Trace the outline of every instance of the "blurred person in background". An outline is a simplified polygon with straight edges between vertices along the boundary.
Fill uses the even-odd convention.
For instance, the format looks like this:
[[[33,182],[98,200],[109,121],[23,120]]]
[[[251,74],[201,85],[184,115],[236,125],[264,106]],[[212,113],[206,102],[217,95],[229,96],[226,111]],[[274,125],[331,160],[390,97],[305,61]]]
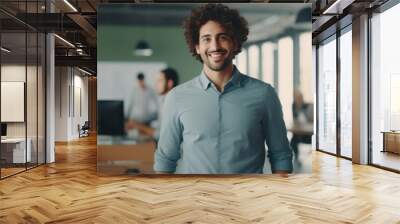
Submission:
[[[157,118],[157,96],[153,89],[150,88],[146,85],[144,73],[139,73],[137,76],[137,86],[133,89],[133,93],[130,97],[126,122],[125,127],[126,131],[129,133],[130,130],[134,129],[134,123],[139,122],[147,125]]]
[[[295,155],[295,159],[297,160],[299,156],[298,144],[301,143],[311,144],[311,140],[312,134],[307,131],[307,126],[313,125],[313,105],[305,103],[303,98],[303,94],[297,89],[295,89],[294,94],[294,101],[292,105],[293,121],[293,136],[290,143],[291,146]]]
[[[158,75],[155,88],[158,95],[158,112],[157,119],[149,125],[144,123],[136,122],[131,122],[131,127],[138,129],[140,133],[151,137],[158,141],[160,133],[160,128],[162,117],[162,109],[165,97],[168,92],[176,86],[178,85],[179,81],[179,77],[177,72],[175,69],[168,67],[170,68],[163,69]]]

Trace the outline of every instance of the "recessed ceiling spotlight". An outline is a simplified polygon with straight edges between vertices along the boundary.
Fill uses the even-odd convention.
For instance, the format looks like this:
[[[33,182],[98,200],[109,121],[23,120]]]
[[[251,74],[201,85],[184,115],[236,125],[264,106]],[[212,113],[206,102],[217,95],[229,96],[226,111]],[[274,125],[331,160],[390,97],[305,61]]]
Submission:
[[[65,2],[74,12],[78,12],[78,10],[69,2],[67,1],[69,0],[64,0],[64,4]]]
[[[53,35],[68,45],[73,48],[75,48],[75,45],[74,45],[65,39],[60,36],[56,34]]]
[[[12,51],[4,47],[1,47],[1,51],[3,51],[7,53],[10,53]]]

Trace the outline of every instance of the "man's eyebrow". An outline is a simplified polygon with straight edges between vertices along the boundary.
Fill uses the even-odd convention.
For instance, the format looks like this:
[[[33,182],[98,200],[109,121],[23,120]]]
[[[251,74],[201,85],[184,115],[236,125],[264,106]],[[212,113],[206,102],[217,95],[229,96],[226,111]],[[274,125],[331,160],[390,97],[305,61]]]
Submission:
[[[219,36],[221,35],[225,35],[229,36],[229,34],[225,32],[220,33],[216,34]]]
[[[209,34],[204,34],[206,35],[202,35],[200,38],[208,37],[212,35]]]
[[[225,35],[229,36],[229,34],[225,32],[220,32],[222,33],[218,33],[217,36]],[[200,36],[200,38],[209,37],[212,35],[210,34],[207,34]]]

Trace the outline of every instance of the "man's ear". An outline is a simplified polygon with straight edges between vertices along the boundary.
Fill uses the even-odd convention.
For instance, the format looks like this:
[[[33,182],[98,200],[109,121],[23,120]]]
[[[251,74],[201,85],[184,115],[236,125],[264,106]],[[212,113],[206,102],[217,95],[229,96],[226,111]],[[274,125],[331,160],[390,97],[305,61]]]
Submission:
[[[200,54],[199,45],[197,45],[199,44],[195,45],[196,53],[199,54]]]
[[[171,90],[173,87],[173,81],[171,80],[167,80],[167,86],[168,90]]]

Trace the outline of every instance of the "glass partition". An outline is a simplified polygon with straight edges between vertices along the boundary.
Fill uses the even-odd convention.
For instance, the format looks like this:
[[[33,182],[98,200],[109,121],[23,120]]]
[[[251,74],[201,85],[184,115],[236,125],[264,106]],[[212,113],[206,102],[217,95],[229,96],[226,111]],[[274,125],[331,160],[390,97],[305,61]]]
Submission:
[[[352,158],[352,38],[351,25],[342,31],[340,38],[340,149],[341,155],[348,158]]]
[[[46,86],[45,81],[46,81],[45,76],[46,55],[45,48],[46,43],[45,34],[42,33],[38,33],[38,63],[37,67],[38,71],[37,78],[37,87],[38,93],[37,99],[38,103],[37,108],[37,125],[38,130],[37,141],[37,151],[38,155],[37,157],[37,161],[39,165],[45,163],[45,105],[45,99],[46,99],[45,95],[46,91],[45,90]]]
[[[26,140],[26,107],[25,103],[26,95],[26,77],[27,73],[26,58],[26,34],[24,30],[23,32],[3,32],[1,36],[2,49],[7,49],[7,51],[2,50],[1,63],[1,119],[3,130],[1,144],[2,169],[1,173],[3,178],[22,171],[26,169],[26,162],[30,162],[31,152]]]
[[[372,154],[371,156],[373,164],[384,167],[396,170],[400,170],[400,104],[398,98],[400,94],[400,64],[397,56],[400,51],[400,46],[398,42],[400,34],[396,28],[400,19],[400,3],[379,14],[375,14],[371,19],[372,38],[371,63],[372,67],[371,76],[371,109],[370,113],[372,125],[371,126]]]
[[[30,158],[28,161],[27,165],[28,169],[37,165],[37,128],[37,94],[38,90],[37,85],[37,81],[38,69],[37,64],[38,60],[37,53],[37,45],[38,37],[36,32],[32,31],[28,31],[27,36],[27,53],[28,51],[27,60],[27,77],[26,86],[27,96],[26,100],[27,122],[27,149],[29,149],[31,153],[29,154]]]
[[[0,59],[1,103],[1,133],[0,156],[0,178],[4,178],[17,173],[27,170],[45,162],[45,67],[44,69],[46,55],[45,48],[45,35],[33,27],[18,20],[11,15],[6,15],[0,11],[0,35],[1,55]],[[44,1],[19,1],[18,4],[12,3],[1,3],[0,6],[16,10],[20,17],[27,13],[39,13],[43,12]]]
[[[327,152],[336,154],[336,93],[336,47],[336,37],[335,35],[319,45],[318,52],[318,100],[318,119],[319,117],[318,126],[318,149]]]

